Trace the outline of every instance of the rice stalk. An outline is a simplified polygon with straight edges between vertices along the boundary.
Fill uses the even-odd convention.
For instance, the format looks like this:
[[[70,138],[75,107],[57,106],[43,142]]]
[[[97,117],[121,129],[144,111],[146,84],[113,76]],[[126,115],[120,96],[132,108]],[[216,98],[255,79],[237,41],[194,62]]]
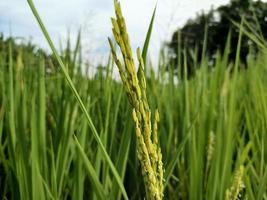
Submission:
[[[135,131],[138,143],[137,150],[138,158],[141,164],[142,173],[145,185],[147,199],[152,200],[158,200],[163,198],[163,168],[161,148],[158,142],[157,129],[158,129],[157,125],[159,121],[159,114],[158,110],[155,111],[153,124],[152,126],[151,111],[147,99],[145,69],[144,62],[139,47],[137,50],[137,56],[139,65],[141,70],[139,80],[138,78],[134,61],[132,50],[129,39],[125,22],[119,2],[115,1],[115,8],[116,18],[112,18],[113,32],[116,41],[120,48],[124,62],[124,66],[121,62],[118,57],[113,43],[109,37],[109,42],[114,60],[119,70],[120,76],[127,93],[128,98],[133,109],[133,119],[135,123]]]

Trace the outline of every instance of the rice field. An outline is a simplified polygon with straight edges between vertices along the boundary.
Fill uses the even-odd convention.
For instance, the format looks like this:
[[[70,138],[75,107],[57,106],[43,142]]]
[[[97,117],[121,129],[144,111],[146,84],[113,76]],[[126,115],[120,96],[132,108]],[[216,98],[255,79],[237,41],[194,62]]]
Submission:
[[[201,63],[194,63],[197,69],[195,77],[188,79],[179,75],[175,74],[175,66],[171,66],[163,50],[161,53],[158,66],[152,66],[146,56],[153,23],[153,14],[146,41],[143,48],[136,52],[131,47],[127,37],[127,29],[118,2],[115,1],[116,18],[112,19],[115,41],[110,39],[111,53],[105,66],[89,77],[84,72],[90,69],[90,65],[84,65],[81,53],[80,35],[74,47],[67,43],[65,50],[57,51],[31,0],[27,0],[53,52],[49,57],[29,44],[18,45],[13,38],[0,39],[0,199],[44,200],[71,199],[75,200],[90,199],[146,199],[150,200],[167,199],[193,200],[198,199],[230,200],[245,199],[258,200],[267,199],[267,75],[267,57],[265,43],[241,24],[238,45],[232,48],[226,40],[224,52],[218,53],[214,63],[211,67],[208,60],[204,55]],[[243,63],[239,60],[240,42],[244,36],[250,37],[262,50],[255,56],[250,54],[247,58],[247,68],[243,69]],[[229,61],[228,56],[231,49],[236,49],[236,61]],[[122,81],[114,80],[114,68],[119,68]],[[183,63],[178,64],[187,68],[186,58]],[[179,56],[189,56],[179,51]],[[139,62],[135,62],[136,55]],[[121,48],[116,48],[115,43]]]

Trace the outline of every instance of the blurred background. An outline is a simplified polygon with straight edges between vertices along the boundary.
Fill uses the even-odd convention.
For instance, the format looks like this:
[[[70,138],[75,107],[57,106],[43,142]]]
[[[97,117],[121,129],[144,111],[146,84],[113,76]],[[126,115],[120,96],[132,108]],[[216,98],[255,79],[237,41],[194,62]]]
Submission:
[[[37,8],[46,25],[48,30],[56,44],[65,43],[69,32],[70,39],[74,42],[76,38],[78,30],[82,29],[82,42],[86,58],[95,65],[102,61],[102,58],[107,56],[109,49],[106,37],[111,36],[111,26],[110,17],[114,15],[112,0],[67,0],[63,1],[47,0],[35,0]],[[173,33],[178,27],[182,27],[189,18],[194,18],[197,13],[206,12],[212,8],[215,8],[221,5],[229,3],[229,0],[188,0],[184,1],[180,0],[148,0],[144,1],[140,0],[121,0],[123,12],[125,16],[131,40],[133,47],[142,46],[145,38],[154,7],[157,5],[157,11],[150,46],[150,55],[154,61],[158,59],[158,55],[161,44],[166,41],[170,41]],[[2,0],[0,3],[0,32],[7,36],[12,36],[20,38],[24,40],[30,40],[34,43],[49,51],[48,46],[32,14],[26,1],[16,0]]]

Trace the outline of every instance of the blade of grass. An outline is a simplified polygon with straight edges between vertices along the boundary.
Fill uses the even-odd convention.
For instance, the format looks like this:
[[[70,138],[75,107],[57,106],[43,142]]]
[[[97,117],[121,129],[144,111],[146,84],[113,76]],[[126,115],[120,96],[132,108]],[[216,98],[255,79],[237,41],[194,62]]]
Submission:
[[[65,66],[58,53],[48,33],[38,13],[32,0],[28,0],[28,3],[46,39],[49,44],[50,47],[54,54],[63,73],[65,78],[69,85],[76,99],[77,100],[82,111],[86,117],[89,125],[92,131],[93,135],[102,151],[104,156],[107,161],[108,165],[109,165],[114,176],[120,188],[125,199],[128,199],[128,197],[122,181],[115,167],[106,150],[99,136],[90,116],[86,109],[86,108],[81,99],[67,71]],[[76,144],[80,143],[78,142],[78,140]]]
[[[156,5],[153,12],[150,22],[148,30],[146,36],[144,44],[142,50],[142,57],[145,65],[146,65],[146,61],[147,57],[148,49],[150,41],[153,28],[154,21],[156,12],[157,5]],[[138,73],[137,72],[138,76],[139,78],[140,76],[140,72],[141,74],[140,68],[139,66]]]
[[[32,189],[31,187],[32,193],[32,199],[41,199],[39,200],[45,199],[44,189],[43,187],[42,180],[40,174],[39,166],[40,162],[39,153],[38,147],[39,149],[38,134],[37,136],[38,133],[36,115],[35,101],[35,97],[33,97],[32,102],[31,124],[31,157],[32,157],[31,161],[32,165],[31,167],[32,185]]]
[[[89,175],[90,175],[89,177],[93,186],[98,197],[99,198],[104,200],[107,199],[107,196],[105,191],[102,185],[99,180],[96,172],[92,164],[85,153],[82,147],[78,141],[79,140],[75,137],[74,136],[74,140],[78,149],[80,155],[85,164],[86,169]]]
[[[153,28],[155,16],[157,7],[157,5],[156,5],[153,12],[150,22],[148,30],[146,36],[144,44],[142,51],[142,57],[145,64],[146,62],[148,50],[149,45],[150,41]]]

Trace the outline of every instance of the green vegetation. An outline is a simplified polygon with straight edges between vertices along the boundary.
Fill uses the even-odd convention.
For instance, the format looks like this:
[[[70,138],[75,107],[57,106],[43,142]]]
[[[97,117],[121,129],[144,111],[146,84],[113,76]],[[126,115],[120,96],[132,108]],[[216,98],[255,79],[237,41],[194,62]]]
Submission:
[[[137,119],[133,120],[132,109],[122,83],[114,80],[112,76],[115,65],[111,57],[107,62],[106,67],[90,78],[82,72],[90,67],[82,64],[80,38],[78,34],[76,46],[72,47],[68,41],[65,49],[58,54],[33,5],[29,0],[32,9],[53,51],[53,56],[47,55],[30,44],[18,45],[11,39],[0,38],[0,199],[28,200],[57,199],[139,199],[150,198],[147,192],[148,182],[142,174],[143,165],[138,160],[137,149],[140,141],[135,136]],[[146,88],[147,102],[151,111],[158,109],[160,116],[157,127],[158,143],[161,149],[164,172],[163,186],[165,199],[219,199],[247,199],[258,200],[267,199],[267,78],[267,57],[265,45],[261,36],[250,31],[248,23],[244,20],[245,27],[237,25],[240,29],[234,61],[229,61],[231,35],[229,33],[223,54],[218,53],[212,70],[210,70],[207,57],[203,56],[201,62],[194,62],[198,69],[191,80],[180,78],[178,85],[175,81],[174,66],[169,66],[168,76],[166,79],[166,68],[169,62],[163,52],[161,55],[158,70],[154,71],[151,65],[140,63],[139,79],[146,77]],[[241,44],[244,33],[262,49],[254,56],[250,54],[247,58],[247,70],[239,70]],[[180,65],[187,69],[186,54],[177,55],[186,59]],[[146,60],[138,50],[139,61]],[[147,52],[149,33],[144,46]],[[140,81],[140,87],[144,92],[144,82]],[[188,70],[184,70],[185,78]]]
[[[181,28],[174,32],[171,42],[169,44],[169,48],[173,54],[171,61],[177,65],[178,63],[178,57],[177,53],[179,47],[183,50],[187,50],[187,62],[191,64],[187,69],[189,77],[193,76],[195,70],[193,64],[194,60],[201,61],[203,54],[211,61],[213,61],[217,51],[223,52],[229,31],[231,31],[232,36],[230,42],[232,48],[229,53],[229,59],[234,62],[236,55],[236,50],[239,34],[239,27],[235,26],[233,22],[240,23],[242,17],[251,25],[250,30],[255,34],[259,35],[266,40],[267,38],[267,20],[266,16],[267,10],[267,2],[263,2],[260,0],[231,0],[229,4],[223,5],[215,9],[212,9],[208,12],[199,14],[195,19],[191,19]],[[240,58],[243,63],[247,65],[247,55],[249,54],[255,56],[259,50],[258,46],[248,37],[244,36],[241,42]],[[183,66],[179,69],[183,74]],[[204,43],[206,46],[203,50]],[[193,49],[195,53],[191,53]],[[204,37],[207,43],[204,42]]]

